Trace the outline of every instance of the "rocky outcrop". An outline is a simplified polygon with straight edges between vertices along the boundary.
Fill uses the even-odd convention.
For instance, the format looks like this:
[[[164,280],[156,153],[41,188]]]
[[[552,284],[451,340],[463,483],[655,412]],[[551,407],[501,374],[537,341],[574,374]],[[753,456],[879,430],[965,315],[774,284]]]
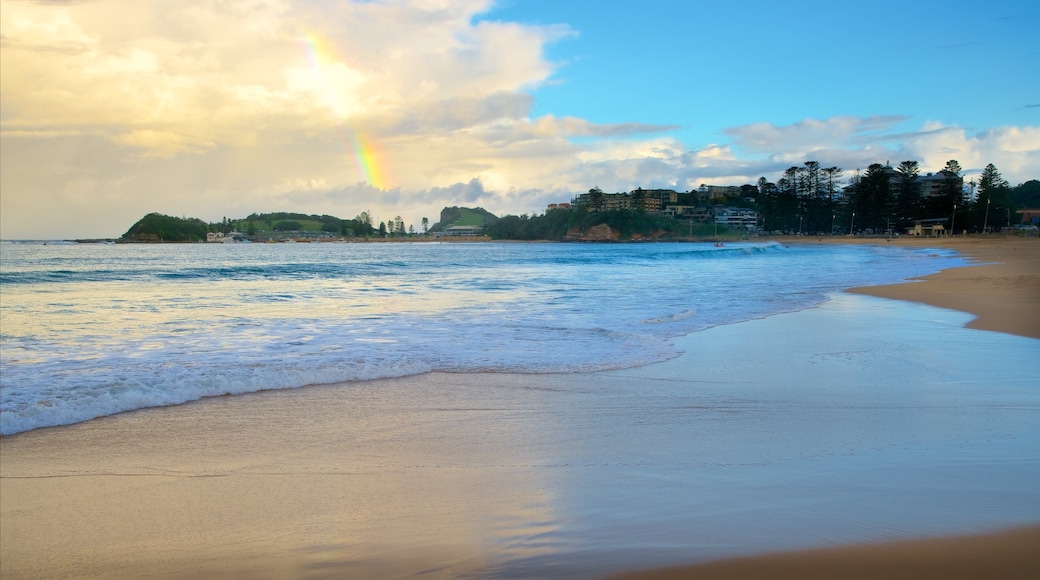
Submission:
[[[620,233],[604,223],[591,227],[583,232],[579,227],[573,227],[569,229],[565,237],[565,241],[605,242],[613,242],[620,241]]]

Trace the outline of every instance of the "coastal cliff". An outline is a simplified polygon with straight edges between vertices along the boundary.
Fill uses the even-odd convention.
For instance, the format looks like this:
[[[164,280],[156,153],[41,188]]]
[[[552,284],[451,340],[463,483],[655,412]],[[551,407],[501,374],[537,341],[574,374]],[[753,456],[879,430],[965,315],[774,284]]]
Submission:
[[[572,227],[568,230],[564,239],[566,241],[605,242],[615,242],[620,241],[620,232],[612,228],[606,224],[598,224],[583,231],[578,227]]]

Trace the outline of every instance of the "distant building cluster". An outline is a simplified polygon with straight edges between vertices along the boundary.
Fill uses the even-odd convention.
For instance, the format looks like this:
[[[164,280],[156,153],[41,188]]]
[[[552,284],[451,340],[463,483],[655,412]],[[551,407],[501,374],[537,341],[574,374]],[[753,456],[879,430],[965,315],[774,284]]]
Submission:
[[[568,203],[549,204],[548,209],[582,208],[600,211],[637,209],[671,218],[700,224],[711,223],[733,230],[756,231],[763,228],[769,210],[765,201],[786,193],[792,199],[798,200],[778,229],[802,232],[804,227],[810,231],[834,231],[842,229],[835,223],[843,208],[852,208],[851,200],[855,197],[860,179],[859,172],[843,188],[833,178],[833,172],[841,172],[837,167],[824,170],[814,179],[799,177],[793,173],[775,184],[769,183],[763,178],[755,185],[728,186],[703,184],[697,189],[682,193],[669,189],[637,189],[629,192],[607,193],[596,188],[576,196]],[[914,176],[916,190],[923,200],[937,199],[949,194],[952,179],[958,182],[952,186],[964,192],[963,203],[969,203],[974,194],[974,182],[971,191],[964,191],[964,183],[959,174],[943,171]],[[882,180],[886,178],[892,195],[898,197],[899,186],[905,175],[888,165],[875,164],[871,169],[877,168]],[[920,235],[922,228],[936,230],[944,218],[938,217],[935,224],[915,222],[915,232]],[[774,229],[778,228],[774,207],[771,220]],[[832,172],[830,181],[823,181],[828,171]],[[854,208],[845,211],[855,217]],[[848,223],[849,231],[856,224]],[[810,197],[818,206],[813,208]]]
[[[691,220],[696,223],[714,223],[728,228],[755,231],[759,223],[759,213],[749,208],[727,206],[720,204],[711,205],[712,201],[731,199],[735,196],[750,195],[748,201],[754,202],[754,192],[744,192],[745,186],[719,186],[703,185],[697,190],[686,195],[670,189],[644,189],[640,188],[630,192],[618,193],[583,193],[572,199],[571,203],[549,204],[548,209],[568,209],[572,207],[592,209],[598,204],[598,209],[605,211],[628,209],[641,209],[649,213],[657,213],[673,219]],[[690,199],[690,194],[699,205],[680,205],[681,196]]]

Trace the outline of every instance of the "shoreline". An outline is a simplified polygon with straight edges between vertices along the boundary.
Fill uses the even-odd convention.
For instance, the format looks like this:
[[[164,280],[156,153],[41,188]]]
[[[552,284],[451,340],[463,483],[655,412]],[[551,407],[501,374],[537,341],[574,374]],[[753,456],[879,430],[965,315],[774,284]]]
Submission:
[[[953,268],[903,283],[845,289],[847,292],[897,300],[911,301],[968,313],[976,317],[965,326],[973,329],[993,331],[1040,339],[1040,239],[1034,238],[992,236],[988,237],[944,238],[896,238],[890,241],[866,238],[824,238],[820,241],[784,241],[781,243],[810,244],[858,244],[948,248],[959,252],[973,262],[963,267]]]
[[[721,560],[700,564],[623,573],[611,576],[608,580],[674,580],[694,578],[701,580],[745,579],[750,580],[836,580],[917,580],[929,578],[947,580],[975,580],[981,578],[1000,580],[1030,580],[1040,576],[1040,556],[1035,549],[1040,543],[1040,525],[998,531],[987,534],[929,538],[848,546],[813,550],[771,553],[754,556]]]
[[[775,552],[677,566],[628,571],[608,576],[609,580],[746,579],[795,579],[804,580],[841,578],[846,580],[882,578],[899,579],[941,578],[950,580],[988,577],[1003,580],[1025,580],[1040,576],[1040,524],[971,535],[951,535],[886,542],[842,545],[837,547]],[[918,303],[962,312],[975,316],[964,327],[1040,339],[1040,239],[1000,237],[980,238],[902,238],[884,242],[870,238],[777,239],[784,244],[850,244],[934,246],[956,250],[971,261],[968,265],[943,271],[903,283],[845,289],[845,293]]]
[[[927,309],[928,299],[892,302],[851,292],[816,308],[714,328],[683,338],[686,354],[666,362],[628,370],[562,375],[429,374],[404,378],[210,398],[173,407],[147,409],[1,438],[0,569],[5,577],[212,577],[216,576],[411,577],[435,570],[442,577],[602,577],[629,570],[733,558],[756,565],[771,557],[856,562],[857,548],[804,552],[816,546],[868,544],[862,550],[918,551],[918,539],[874,546],[880,540],[992,531],[1040,522],[1040,496],[1027,485],[1040,473],[1031,451],[1040,440],[1030,413],[1038,404],[1028,360],[1002,373],[1001,384],[977,388],[987,375],[969,359],[1035,347],[1015,334],[974,335],[960,327],[969,315]],[[1035,277],[1035,239],[1025,246],[1000,242],[956,249],[978,262],[999,262]],[[998,578],[1008,557],[1037,569],[1036,555],[983,551],[984,576]],[[900,360],[932,334],[943,351],[972,353],[934,361]],[[979,282],[998,277],[991,292],[1021,291],[1003,275],[967,276],[953,287],[975,293]],[[584,545],[601,555],[584,557],[586,567],[554,559],[554,552]],[[1008,538],[998,533],[956,540],[958,554]],[[942,273],[900,287],[943,287]],[[945,570],[927,557],[913,578]],[[908,395],[893,378],[919,381]],[[946,272],[965,274],[987,266],[971,265]],[[1035,525],[1015,533],[1037,534]]]

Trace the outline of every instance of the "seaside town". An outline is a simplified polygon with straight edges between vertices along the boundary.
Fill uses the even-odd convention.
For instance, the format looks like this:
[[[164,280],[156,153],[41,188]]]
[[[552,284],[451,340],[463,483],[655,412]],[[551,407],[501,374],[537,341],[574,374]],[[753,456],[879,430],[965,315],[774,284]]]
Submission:
[[[564,202],[548,204],[543,214],[497,216],[481,208],[445,207],[435,223],[425,216],[415,225],[407,225],[401,216],[379,222],[366,210],[352,219],[284,212],[260,214],[208,224],[201,220],[148,214],[118,240],[126,242],[206,242],[210,243],[411,240],[442,239],[604,241],[739,239],[763,235],[828,236],[901,236],[934,237],[1002,232],[1035,237],[1040,223],[1040,181],[1034,179],[1012,187],[990,163],[976,179],[965,180],[959,162],[951,159],[940,171],[922,173],[916,161],[875,164],[846,178],[842,169],[810,161],[789,168],[774,184],[762,176],[755,185],[725,186],[704,184],[687,192],[656,188],[607,193],[597,186]]]

